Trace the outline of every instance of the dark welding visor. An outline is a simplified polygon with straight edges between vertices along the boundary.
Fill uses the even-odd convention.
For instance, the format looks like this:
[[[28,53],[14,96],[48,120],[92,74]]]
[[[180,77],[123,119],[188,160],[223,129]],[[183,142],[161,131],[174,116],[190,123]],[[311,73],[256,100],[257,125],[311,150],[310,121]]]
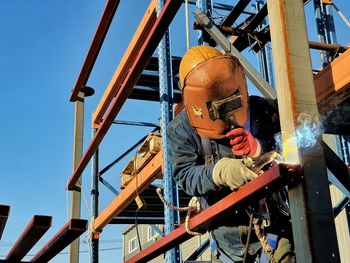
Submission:
[[[212,101],[206,102],[207,108],[208,108],[209,116],[211,120],[222,119],[230,113],[237,110],[242,107],[242,96],[238,89],[234,94],[226,98],[214,101]]]

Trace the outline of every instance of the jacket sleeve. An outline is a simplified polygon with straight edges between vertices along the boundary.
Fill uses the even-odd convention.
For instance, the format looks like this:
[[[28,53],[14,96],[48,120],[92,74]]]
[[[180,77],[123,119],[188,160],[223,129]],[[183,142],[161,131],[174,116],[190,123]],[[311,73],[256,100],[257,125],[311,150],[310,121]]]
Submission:
[[[182,112],[167,126],[167,136],[169,151],[169,159],[172,165],[172,173],[175,181],[186,193],[192,196],[202,196],[214,191],[218,190],[218,188],[214,183],[212,177],[213,165],[203,165],[204,161],[200,152],[201,146],[199,137],[188,123],[187,117],[183,116],[187,112]]]

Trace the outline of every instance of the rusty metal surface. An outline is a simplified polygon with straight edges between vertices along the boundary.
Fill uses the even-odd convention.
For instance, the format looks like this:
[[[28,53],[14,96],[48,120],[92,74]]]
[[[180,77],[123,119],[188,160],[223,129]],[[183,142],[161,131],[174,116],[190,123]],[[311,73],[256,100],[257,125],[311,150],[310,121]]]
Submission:
[[[108,0],[96,31],[92,41],[90,45],[89,50],[75,85],[72,90],[71,96],[70,97],[70,101],[76,101],[78,94],[82,87],[86,85],[87,82],[95,62],[99,52],[101,48],[106,35],[115,13],[119,4],[120,0]]]
[[[289,183],[296,183],[300,177],[299,174],[299,165],[294,165],[280,164],[275,166],[254,180],[241,187],[238,191],[232,193],[200,213],[192,217],[189,222],[189,226],[192,231],[197,231],[202,229],[206,230],[209,225],[225,218],[230,217],[235,214],[235,210],[248,204],[254,200],[257,200],[267,193],[271,193],[288,184]],[[179,226],[179,227],[166,236],[146,248],[125,262],[127,263],[142,262],[146,262],[170,249],[174,246],[179,244],[193,237],[186,232],[184,223]]]
[[[106,134],[127,98],[131,92],[133,87],[136,83],[150,59],[162,37],[169,26],[172,20],[175,16],[182,3],[182,0],[170,0],[172,1],[167,1],[150,33],[147,37],[141,49],[122,86],[119,90],[110,108],[98,130],[95,136],[88,147],[84,155],[80,161],[77,167],[69,179],[67,187],[70,190],[74,189],[75,185],[88,163],[94,153]]]
[[[0,205],[0,239],[1,239],[4,229],[6,225],[7,220],[9,215],[10,210],[10,206],[4,205]]]
[[[40,251],[37,252],[29,262],[44,263],[48,262],[66,247],[77,238],[87,230],[88,224],[87,220],[77,219],[72,219],[58,231],[55,236],[50,239],[43,247]]]
[[[10,251],[7,255],[5,259],[11,262],[18,262],[24,258],[25,256],[33,247],[40,239],[52,225],[52,217],[50,216],[34,215],[33,217],[15,243]]]

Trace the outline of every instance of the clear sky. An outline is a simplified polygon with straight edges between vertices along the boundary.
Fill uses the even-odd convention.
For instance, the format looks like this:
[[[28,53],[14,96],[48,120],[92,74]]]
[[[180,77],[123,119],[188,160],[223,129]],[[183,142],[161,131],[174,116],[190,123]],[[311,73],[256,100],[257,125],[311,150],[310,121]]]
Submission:
[[[2,93],[0,97],[1,128],[0,153],[1,175],[0,204],[11,205],[11,213],[0,244],[0,259],[4,257],[34,214],[53,215],[53,226],[29,254],[33,254],[67,222],[67,203],[66,182],[72,172],[73,124],[74,104],[69,101],[70,92],[77,78],[106,2],[102,0],[47,1],[41,0],[0,0],[0,89]],[[120,1],[121,2],[88,83],[97,92],[94,96],[86,99],[85,118],[85,148],[91,137],[91,115],[110,80],[149,2],[137,0]],[[152,129],[149,128],[113,126],[101,145],[100,167],[103,168]],[[122,262],[121,230],[126,226],[107,226],[101,235],[101,262]],[[157,123],[159,118],[159,105],[155,103],[135,101],[128,101],[118,116],[119,120],[141,121]],[[185,31],[183,15],[185,10],[181,9],[172,28],[172,39],[173,55],[181,56],[185,50]],[[335,13],[338,41],[342,44],[350,43],[349,30]],[[111,170],[105,178],[119,190],[119,174],[131,156]],[[114,196],[101,186],[100,209],[106,207]],[[85,194],[89,204],[90,167],[86,167],[83,179]],[[316,40],[315,29],[311,4],[308,13],[310,39]],[[350,4],[343,0],[335,1],[349,19],[350,17]],[[82,242],[81,262],[88,262],[88,246]],[[63,253],[51,262],[67,262],[67,255]],[[88,219],[89,213],[82,199],[82,217]],[[193,46],[196,32],[191,31]],[[254,64],[257,57],[250,56]]]

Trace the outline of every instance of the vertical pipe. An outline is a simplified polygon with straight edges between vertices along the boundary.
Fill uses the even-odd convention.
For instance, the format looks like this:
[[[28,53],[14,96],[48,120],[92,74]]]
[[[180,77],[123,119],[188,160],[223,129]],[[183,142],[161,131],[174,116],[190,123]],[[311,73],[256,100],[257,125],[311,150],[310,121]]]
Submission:
[[[79,92],[78,97],[75,103],[74,128],[74,134],[73,157],[73,172],[78,164],[82,156],[83,152],[83,138],[84,116],[84,92]],[[78,181],[74,190],[72,190],[71,213],[71,219],[80,219],[81,209],[81,192],[82,178],[80,177]],[[69,263],[79,263],[79,239],[77,239],[69,245]]]
[[[198,9],[202,12],[206,13],[208,10],[211,15],[212,11],[212,7],[213,5],[212,0],[196,0],[196,5]],[[201,30],[197,30],[198,44],[201,45],[208,45],[208,43],[204,42],[203,37],[203,31]]]
[[[92,172],[91,181],[91,223],[93,226],[95,218],[98,216],[98,212],[99,190],[99,152],[98,147],[92,158],[92,169],[91,174]],[[91,258],[90,262],[94,263],[98,263],[99,261],[99,239],[97,238],[93,235],[91,235]],[[97,129],[96,128],[92,128],[92,137],[94,137],[97,131]]]
[[[172,168],[170,162],[169,162],[166,132],[166,128],[168,124],[173,118],[173,104],[172,67],[171,60],[170,39],[169,28],[164,35],[158,46],[159,66],[160,103],[161,111],[161,128],[163,151],[164,173],[163,177],[164,183],[164,193],[165,197],[168,201],[178,207],[178,194],[177,187],[172,176]],[[179,213],[165,206],[164,216],[165,214],[165,234],[168,234],[174,230],[174,226],[179,223]],[[181,255],[179,245],[166,253],[166,262],[173,263],[181,261]],[[164,0],[158,0],[158,16],[161,11],[165,2]]]

